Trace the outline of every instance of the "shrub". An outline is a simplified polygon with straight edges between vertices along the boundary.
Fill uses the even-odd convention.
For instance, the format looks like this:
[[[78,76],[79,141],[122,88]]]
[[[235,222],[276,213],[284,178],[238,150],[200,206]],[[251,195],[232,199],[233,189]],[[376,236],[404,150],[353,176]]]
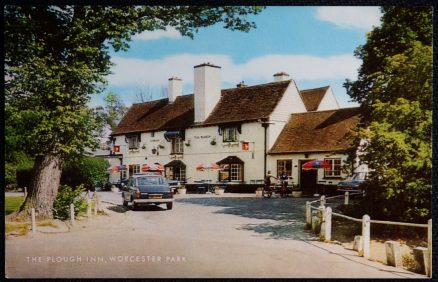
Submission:
[[[55,218],[66,219],[70,218],[70,204],[74,203],[74,207],[75,216],[80,212],[84,211],[86,208],[86,201],[85,197],[80,194],[84,191],[84,186],[80,185],[74,189],[66,185],[62,185],[54,202],[53,209]]]
[[[107,169],[109,165],[108,161],[104,159],[93,157],[83,156],[78,158],[71,158],[66,160],[63,171],[61,179],[61,184],[67,185],[73,187],[80,185],[84,185],[87,190],[94,190],[95,186],[99,183],[102,188],[108,180],[108,174]]]

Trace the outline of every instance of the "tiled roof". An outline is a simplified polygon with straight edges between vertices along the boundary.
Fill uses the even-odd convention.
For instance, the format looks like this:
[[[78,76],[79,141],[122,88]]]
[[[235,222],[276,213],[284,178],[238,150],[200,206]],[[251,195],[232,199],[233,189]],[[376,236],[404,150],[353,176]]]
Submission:
[[[233,122],[239,122],[255,120],[269,116],[277,105],[283,95],[291,80],[252,86],[235,88],[222,90],[220,100],[212,112],[208,117],[201,125],[206,125],[221,124]],[[129,133],[165,130],[181,128],[186,128],[194,125],[194,94],[177,97],[174,103],[170,103],[165,99],[138,104],[134,104],[129,110],[112,134],[117,135]]]
[[[170,129],[185,128],[193,124],[194,118],[193,95],[178,96],[173,103],[168,103],[168,99],[165,99],[138,104],[134,104],[129,110],[112,134],[116,135],[136,132],[140,132],[164,130]]]
[[[128,111],[124,116],[116,128],[112,133],[114,135],[119,134],[123,134],[133,132],[137,132],[142,131],[139,125],[140,120],[147,115],[164,106],[168,103],[168,99],[163,99],[159,100],[153,101],[143,103],[133,104]]]
[[[255,120],[268,117],[275,108],[292,80],[283,81],[253,86],[242,87],[223,90],[222,91],[220,100],[209,116],[204,122],[203,124],[217,124]]]
[[[292,114],[289,121],[285,126],[269,153],[272,154],[298,153],[313,152],[328,152],[344,150],[351,147],[351,139],[348,138],[350,131],[357,126],[360,120],[359,115],[359,108],[346,108],[335,110],[303,113],[297,114]]]
[[[329,87],[329,86],[319,88],[302,90],[300,92],[307,111],[316,111],[318,108],[323,98]]]

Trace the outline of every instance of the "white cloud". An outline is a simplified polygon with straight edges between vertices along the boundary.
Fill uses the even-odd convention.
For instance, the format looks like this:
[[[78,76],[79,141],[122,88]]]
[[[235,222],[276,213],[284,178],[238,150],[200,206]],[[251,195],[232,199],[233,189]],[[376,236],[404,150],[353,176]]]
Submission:
[[[178,39],[182,37],[180,33],[176,29],[172,27],[168,27],[167,30],[165,30],[145,31],[139,34],[136,35],[131,39],[136,40],[145,40],[143,41],[151,40],[155,40],[163,38]]]
[[[307,55],[268,55],[255,58],[241,64],[235,64],[229,56],[217,54],[179,54],[156,60],[146,60],[134,58],[129,58],[113,57],[112,60],[116,65],[113,69],[113,74],[108,77],[109,85],[128,87],[167,85],[167,79],[172,76],[176,76],[181,78],[185,84],[193,84],[193,66],[205,62],[209,62],[222,67],[221,78],[223,83],[228,83],[235,84],[242,80],[260,83],[264,83],[273,81],[273,74],[282,71],[286,71],[294,80],[304,80],[313,81],[326,79],[346,79],[344,78],[356,79],[360,61],[350,54],[322,57]]]
[[[370,6],[362,7],[354,7],[320,7],[317,9],[316,18],[322,21],[329,22],[341,27],[346,28],[355,28],[367,30],[371,30],[372,26],[380,26],[380,18],[382,14],[380,11],[379,7]]]

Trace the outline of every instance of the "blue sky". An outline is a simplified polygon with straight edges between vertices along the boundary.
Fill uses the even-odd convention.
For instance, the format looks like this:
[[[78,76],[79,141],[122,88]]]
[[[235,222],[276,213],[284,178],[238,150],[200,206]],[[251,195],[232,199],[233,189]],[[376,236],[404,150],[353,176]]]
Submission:
[[[257,27],[247,33],[223,29],[220,24],[199,30],[193,39],[180,36],[178,32],[170,28],[165,31],[145,32],[134,37],[127,52],[111,52],[112,60],[116,65],[112,68],[113,73],[107,77],[108,87],[104,93],[92,98],[93,105],[102,103],[102,98],[109,90],[117,93],[123,102],[128,106],[136,102],[136,93],[142,90],[152,94],[154,99],[162,98],[163,89],[167,87],[168,78],[174,75],[183,79],[183,94],[193,94],[193,66],[207,61],[222,67],[222,88],[231,88],[242,80],[249,85],[265,83],[273,81],[273,73],[286,71],[296,82],[300,90],[331,85],[341,107],[348,107],[358,105],[350,102],[342,85],[346,78],[356,79],[361,61],[353,56],[354,50],[360,45],[365,43],[366,33],[379,24],[380,10],[376,7],[268,7],[258,15],[249,17],[256,23]]]

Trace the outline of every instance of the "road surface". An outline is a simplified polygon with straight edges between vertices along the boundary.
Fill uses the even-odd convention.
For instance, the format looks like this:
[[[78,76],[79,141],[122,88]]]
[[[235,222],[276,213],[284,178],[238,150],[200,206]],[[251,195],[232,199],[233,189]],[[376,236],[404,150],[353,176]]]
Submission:
[[[12,278],[213,278],[396,278],[425,278],[411,273],[364,259],[338,245],[322,243],[304,229],[304,198],[270,199],[256,198],[252,195],[177,195],[173,210],[167,211],[165,207],[150,207],[135,211],[125,209],[121,204],[121,197],[119,193],[101,192],[101,197],[107,209],[107,215],[95,217],[90,220],[82,219],[66,233],[39,233],[6,240],[6,258],[5,269],[7,277]]]

